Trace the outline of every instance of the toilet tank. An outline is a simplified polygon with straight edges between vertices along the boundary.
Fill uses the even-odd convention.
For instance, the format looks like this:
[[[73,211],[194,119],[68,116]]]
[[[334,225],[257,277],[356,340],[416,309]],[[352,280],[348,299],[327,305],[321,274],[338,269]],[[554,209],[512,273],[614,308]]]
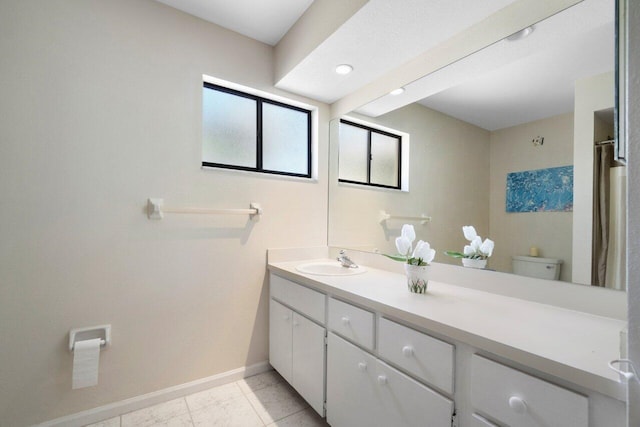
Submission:
[[[512,256],[512,263],[513,273],[520,275],[544,279],[555,280],[559,280],[562,260],[550,258],[545,258],[525,256]]]

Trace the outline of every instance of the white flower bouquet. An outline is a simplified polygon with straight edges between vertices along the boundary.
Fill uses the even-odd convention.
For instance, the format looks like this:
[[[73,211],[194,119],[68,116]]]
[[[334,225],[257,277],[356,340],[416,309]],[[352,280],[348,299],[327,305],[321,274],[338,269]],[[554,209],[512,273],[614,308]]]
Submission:
[[[419,240],[417,243],[415,249],[413,249],[413,242],[416,238],[416,234],[413,225],[404,224],[402,228],[401,235],[395,241],[396,247],[398,251],[398,255],[392,255],[382,254],[385,256],[396,261],[404,262],[410,265],[421,266],[427,266],[433,261],[436,251],[430,247],[430,243]]]
[[[413,243],[416,237],[415,231],[412,225],[405,224],[402,228],[401,235],[395,241],[399,255],[383,255],[393,260],[403,262],[407,281],[408,290],[413,293],[423,294],[427,291],[429,271],[428,267],[435,257],[436,251],[430,247],[430,244],[421,240],[417,242],[415,249],[413,249]]]

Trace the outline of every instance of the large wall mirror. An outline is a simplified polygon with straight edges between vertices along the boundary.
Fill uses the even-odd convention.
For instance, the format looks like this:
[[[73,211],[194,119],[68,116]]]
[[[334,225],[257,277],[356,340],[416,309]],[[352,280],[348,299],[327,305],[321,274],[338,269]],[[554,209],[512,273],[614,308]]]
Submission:
[[[339,181],[341,140],[340,121],[336,118],[331,124],[329,211],[329,244],[394,254],[394,240],[404,222],[414,224],[419,239],[428,240],[437,251],[436,262],[460,265],[460,260],[445,256],[444,250],[461,251],[466,243],[461,226],[473,225],[481,236],[495,240],[495,248],[486,268],[513,274],[513,260],[523,256],[558,261],[560,281],[625,290],[625,204],[626,167],[616,160],[613,142],[616,132],[615,101],[615,56],[616,8],[614,0],[585,0],[525,29],[405,86],[403,94],[380,97],[346,115],[343,119],[403,135],[402,141],[406,180],[401,189],[378,188]]]

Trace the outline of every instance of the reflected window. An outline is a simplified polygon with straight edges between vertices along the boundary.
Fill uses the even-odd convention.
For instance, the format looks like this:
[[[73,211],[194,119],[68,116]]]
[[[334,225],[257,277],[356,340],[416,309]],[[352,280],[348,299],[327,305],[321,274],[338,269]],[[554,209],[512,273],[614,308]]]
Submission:
[[[203,140],[202,165],[207,166],[304,177],[311,177],[311,111],[306,109],[205,82],[203,89]]]
[[[340,120],[339,131],[339,181],[344,182],[396,189],[401,189],[401,167],[402,137],[396,134],[345,120]]]

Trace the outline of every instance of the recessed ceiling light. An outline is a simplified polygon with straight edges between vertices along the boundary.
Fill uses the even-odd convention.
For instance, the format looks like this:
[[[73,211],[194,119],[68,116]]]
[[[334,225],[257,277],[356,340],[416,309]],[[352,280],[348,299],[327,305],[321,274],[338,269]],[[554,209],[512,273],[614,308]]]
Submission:
[[[527,37],[534,31],[534,27],[533,26],[529,26],[505,38],[509,41],[517,41],[523,39]]]
[[[402,88],[403,87],[392,90],[389,94],[392,95],[398,95],[402,94],[405,90],[406,89]]]
[[[336,65],[335,71],[337,74],[344,75],[348,74],[353,71],[353,67],[351,65],[347,64],[341,64],[337,66]]]

